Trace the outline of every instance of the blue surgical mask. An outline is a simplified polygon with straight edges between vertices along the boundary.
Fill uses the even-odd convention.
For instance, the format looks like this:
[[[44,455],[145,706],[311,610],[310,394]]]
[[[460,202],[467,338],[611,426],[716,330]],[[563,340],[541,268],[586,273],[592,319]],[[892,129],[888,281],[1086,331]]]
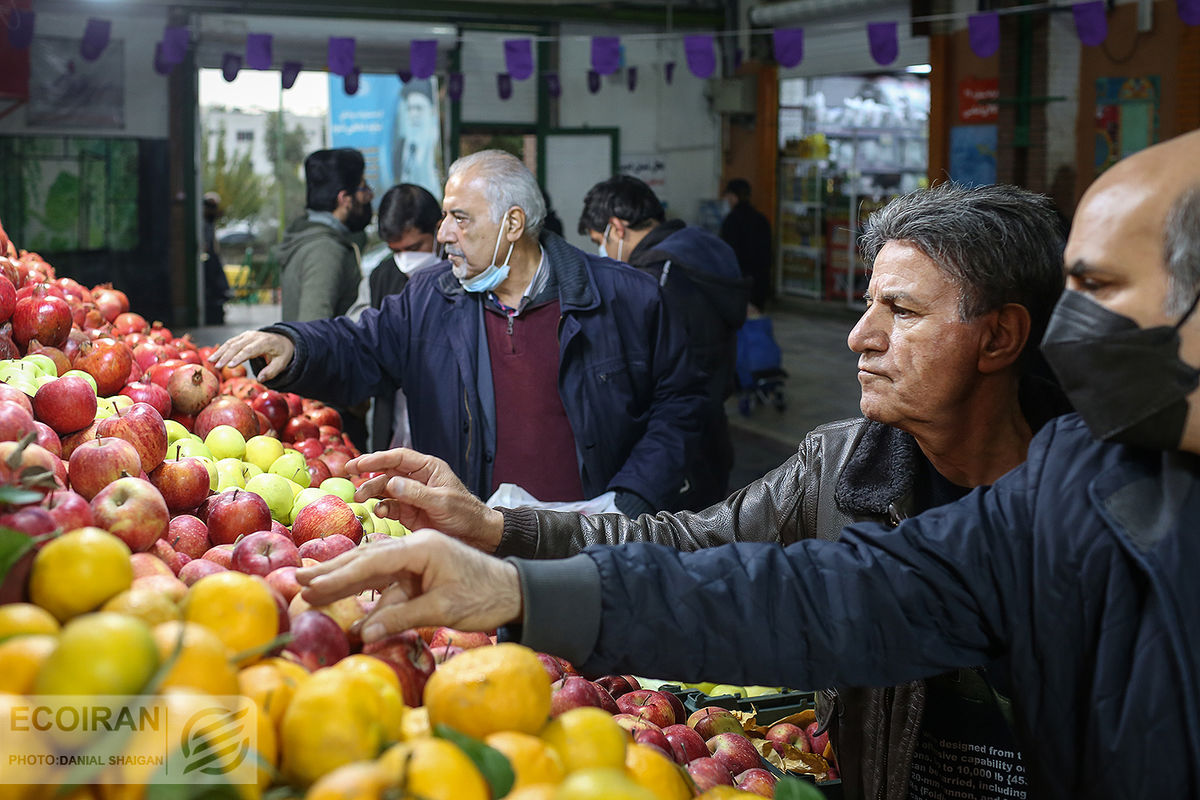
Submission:
[[[477,293],[492,291],[507,279],[510,271],[509,263],[515,243],[511,243],[503,265],[496,265],[496,260],[508,218],[507,213],[500,226],[491,264],[474,277],[465,279],[458,276],[459,283],[465,291]]]
[[[606,246],[611,228],[611,224],[607,224],[605,228],[602,237],[602,239],[598,245],[598,255],[605,258],[609,257]],[[623,237],[618,240],[618,253],[615,260],[622,261],[623,249]]]

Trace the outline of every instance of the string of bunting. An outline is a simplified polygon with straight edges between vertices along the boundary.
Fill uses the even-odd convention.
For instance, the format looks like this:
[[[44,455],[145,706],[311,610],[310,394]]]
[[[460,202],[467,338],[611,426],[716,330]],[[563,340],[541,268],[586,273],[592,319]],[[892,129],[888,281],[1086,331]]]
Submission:
[[[534,42],[573,40],[590,41],[590,67],[587,77],[589,93],[599,92],[603,76],[615,74],[623,65],[622,40],[677,40],[681,34],[650,33],[613,36],[528,37],[503,40],[506,72],[497,74],[497,93],[502,100],[510,99],[514,81],[525,81],[537,74],[533,53]],[[1064,9],[1068,7],[1048,3],[972,14],[953,13],[913,17],[910,22],[937,22],[967,19],[969,46],[978,57],[987,58],[998,52],[1000,41],[1000,15]],[[717,72],[716,38],[765,32],[760,29],[682,34],[684,59],[690,73],[703,80]],[[272,68],[272,33],[248,33],[244,53],[226,52],[221,67],[224,79],[233,82],[241,69],[266,70]],[[1088,47],[1100,46],[1108,36],[1106,0],[1085,0],[1069,5],[1079,42]],[[343,79],[345,91],[353,96],[358,90],[360,71],[356,64],[356,40],[352,37],[328,37],[326,69]],[[167,26],[154,50],[153,66],[157,74],[168,75],[184,61],[192,39],[187,26]],[[894,64],[899,53],[898,22],[892,21],[866,23],[866,36],[870,54],[880,67]],[[804,58],[804,31],[802,27],[771,29],[774,60],[785,68],[796,67]],[[409,68],[396,70],[401,80],[424,79],[435,74],[438,51],[438,40],[411,40]],[[13,9],[3,17],[8,47],[16,51],[28,48],[34,38],[36,12]],[[79,56],[93,62],[105,51],[111,37],[111,21],[92,17],[85,22]],[[1190,26],[1200,25],[1200,0],[1175,0],[1179,20]],[[282,88],[291,89],[304,64],[289,60],[281,65]],[[466,80],[461,72],[449,73],[446,87],[452,101],[460,100]],[[557,72],[542,72],[549,96],[559,98],[563,86]],[[637,89],[638,67],[627,66],[626,83],[630,93]],[[662,64],[664,82],[672,84],[677,62],[668,60]],[[862,26],[857,22],[822,24],[823,31]],[[735,67],[741,65],[741,49],[735,52]]]

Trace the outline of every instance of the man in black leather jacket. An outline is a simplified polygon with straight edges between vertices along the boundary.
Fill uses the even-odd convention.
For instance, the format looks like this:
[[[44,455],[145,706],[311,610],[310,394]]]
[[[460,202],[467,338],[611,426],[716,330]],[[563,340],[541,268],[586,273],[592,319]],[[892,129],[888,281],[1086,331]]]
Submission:
[[[384,507],[412,527],[434,526],[487,552],[531,558],[559,558],[591,545],[650,540],[688,551],[733,542],[763,541],[787,544],[806,538],[836,539],[845,525],[866,520],[890,524],[961,497],[972,487],[987,485],[1023,461],[1032,434],[1051,417],[1067,410],[1055,386],[1046,379],[1037,345],[1062,286],[1062,240],[1053,206],[1043,197],[1007,185],[967,188],[945,185],[897,199],[870,218],[862,241],[865,258],[874,265],[867,310],[850,335],[848,345],[859,354],[862,418],[825,424],[808,434],[796,455],[764,477],[704,511],[644,515],[635,520],[617,515],[582,516],[526,509],[489,510],[464,491],[444,464],[408,450],[363,456],[356,469],[389,471],[364,488],[390,497]],[[1004,676],[961,669],[946,676],[884,689],[842,689],[822,715],[831,728],[847,798],[932,798],[952,783],[974,747],[1009,752],[1012,769],[1019,772],[1019,754],[1002,712]],[[1023,797],[1011,786],[975,783],[973,797]]]

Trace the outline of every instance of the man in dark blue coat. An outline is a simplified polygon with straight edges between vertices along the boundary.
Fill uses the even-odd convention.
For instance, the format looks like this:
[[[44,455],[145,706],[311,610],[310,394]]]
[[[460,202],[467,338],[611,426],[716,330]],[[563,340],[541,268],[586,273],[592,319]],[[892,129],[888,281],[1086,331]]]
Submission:
[[[407,392],[413,447],[442,457],[472,491],[485,498],[503,482],[516,483],[543,501],[581,500],[614,490],[618,507],[628,515],[678,506],[689,456],[696,450],[704,404],[702,377],[689,363],[681,330],[672,324],[654,279],[627,266],[586,254],[540,228],[546,209],[534,177],[517,158],[499,151],[486,151],[459,159],[449,170],[438,237],[450,262],[415,273],[402,294],[387,298],[380,309],[365,310],[357,324],[346,318],[279,325],[233,337],[213,354],[214,364],[227,365],[262,356],[268,361],[257,374],[272,387],[344,405],[401,387]]]
[[[1121,161],[1096,181],[1080,202],[1066,250],[1068,285],[1043,339],[1043,350],[1079,413],[1058,418],[1033,439],[1026,462],[991,485],[888,530],[868,523],[848,527],[837,542],[808,540],[787,546],[736,544],[685,554],[656,544],[594,548],[564,561],[498,561],[431,530],[297,573],[309,602],[320,604],[363,589],[397,585],[396,601],[379,607],[364,621],[364,639],[371,642],[388,631],[436,623],[474,630],[518,622],[523,643],[572,659],[582,670],[795,685],[876,685],[914,679],[988,660],[1008,666],[1016,729],[1028,763],[1031,795],[1058,798],[1200,797],[1200,583],[1193,574],[1200,559],[1200,279],[1200,132],[1194,132]]]

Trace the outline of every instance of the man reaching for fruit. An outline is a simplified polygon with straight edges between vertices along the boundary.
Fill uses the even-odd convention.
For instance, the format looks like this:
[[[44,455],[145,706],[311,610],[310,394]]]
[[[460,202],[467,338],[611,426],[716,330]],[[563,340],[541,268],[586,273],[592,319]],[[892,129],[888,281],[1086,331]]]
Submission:
[[[308,601],[322,604],[365,587],[387,588],[390,596],[365,622],[367,639],[389,630],[439,623],[478,628],[519,623],[523,642],[570,659],[585,671],[668,675],[688,680],[716,674],[738,682],[795,685],[886,685],[985,662],[1002,664],[1010,673],[1015,727],[1025,756],[1031,793],[1044,798],[1200,797],[1200,689],[1194,667],[1200,634],[1200,586],[1193,574],[1200,552],[1194,521],[1200,513],[1200,264],[1200,131],[1132,155],[1103,174],[1081,200],[1066,250],[1069,283],[1048,325],[1042,348],[1079,412],[1048,423],[1031,442],[1025,463],[967,497],[900,523],[895,529],[864,521],[844,530],[839,541],[804,540],[785,546],[737,543],[686,554],[654,543],[592,548],[558,561],[497,560],[434,532],[358,552],[298,573]]]

